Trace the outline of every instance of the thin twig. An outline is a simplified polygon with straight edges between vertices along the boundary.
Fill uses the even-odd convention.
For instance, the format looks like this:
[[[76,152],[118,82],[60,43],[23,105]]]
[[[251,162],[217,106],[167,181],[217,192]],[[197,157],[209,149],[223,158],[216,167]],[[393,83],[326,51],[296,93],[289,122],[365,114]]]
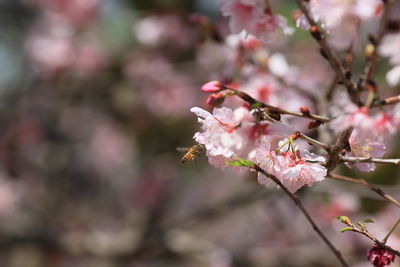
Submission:
[[[354,103],[359,104],[360,99],[358,94],[354,83],[348,75],[347,76],[346,70],[338,56],[334,52],[327,43],[326,40],[322,34],[319,34],[317,38],[313,36],[319,44],[330,65],[335,72],[346,87],[351,98]],[[295,0],[300,9],[305,16],[311,26],[311,30],[314,26],[314,28],[318,29],[319,33],[322,32],[320,28],[309,12],[304,0]]]
[[[388,105],[392,105],[397,103],[400,102],[400,95],[396,95],[398,96],[389,97],[385,99],[372,102],[371,107],[378,107]]]
[[[340,159],[342,162],[357,163],[374,163],[389,164],[400,165],[400,159],[383,159],[379,158],[363,157],[354,157],[344,156],[340,155]]]
[[[394,224],[390,230],[387,234],[382,241],[382,243],[386,244],[387,241],[390,236],[395,230],[400,223],[400,219],[398,219],[395,224]]]
[[[368,188],[382,197],[393,204],[400,208],[400,202],[390,195],[384,192],[382,189],[375,185],[373,185],[362,179],[357,179],[337,174],[331,173],[327,176],[330,178],[337,180],[349,182],[357,184],[359,184]]]
[[[329,145],[323,143],[302,133],[300,131],[299,133],[299,137],[305,140],[309,143],[320,148],[324,150],[328,150],[329,149]]]
[[[312,218],[303,205],[301,201],[297,196],[292,193],[281,183],[279,179],[274,176],[269,174],[265,170],[258,166],[259,165],[254,164],[252,168],[261,173],[267,177],[268,177],[282,189],[299,208],[311,225],[314,230],[328,246],[342,265],[343,266],[349,266],[341,254],[336,248],[323,233],[318,227]]]
[[[359,233],[363,235],[371,240],[380,247],[393,253],[400,257],[400,252],[386,245],[371,234],[365,229],[359,229],[355,227],[352,227],[352,228],[348,230],[350,231]]]
[[[242,91],[227,87],[226,88],[226,89],[231,90],[234,94],[238,96],[251,105],[255,105],[259,107],[269,109],[267,110],[273,111],[280,114],[290,115],[319,121],[323,123],[325,123],[330,122],[330,118],[324,116],[313,114],[304,114],[300,112],[289,111],[284,109],[273,106],[259,101],[255,99],[246,93]]]

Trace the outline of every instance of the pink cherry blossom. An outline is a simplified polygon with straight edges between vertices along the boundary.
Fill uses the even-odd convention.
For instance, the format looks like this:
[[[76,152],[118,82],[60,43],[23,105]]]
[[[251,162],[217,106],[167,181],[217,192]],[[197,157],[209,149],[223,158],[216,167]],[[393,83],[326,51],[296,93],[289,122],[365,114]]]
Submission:
[[[397,34],[388,34],[384,37],[380,46],[379,47],[379,52],[382,56],[387,57],[388,57],[391,64],[396,65],[400,65],[400,49],[399,51],[400,43],[400,33],[395,33]]]
[[[388,111],[384,110],[374,113],[366,107],[358,107],[349,100],[347,95],[339,93],[335,97],[334,103],[338,103],[331,108],[331,112],[335,118],[330,124],[331,128],[338,133],[350,127],[354,127],[358,133],[357,135],[370,140],[375,140],[380,142],[384,142],[395,134],[400,123],[400,116],[396,116],[396,111]]]
[[[281,148],[284,152],[277,153],[275,150],[271,151],[271,146],[265,145],[260,147],[250,154],[250,158],[270,174],[276,176],[289,191],[293,193],[305,185],[311,186],[316,182],[324,180],[324,179],[327,174],[326,168],[316,162],[322,163],[326,160],[323,157],[316,155],[305,150],[302,152],[296,148],[295,153],[290,150],[285,150],[286,145]],[[269,178],[264,175],[259,173],[258,179],[260,183],[269,186],[271,183]]]
[[[372,117],[369,113],[368,108],[364,107],[359,107],[353,103],[345,92],[339,92],[335,95],[333,100],[334,104],[330,109],[334,119],[330,124],[331,128],[338,133],[350,127],[353,127],[368,131],[373,128],[374,121]]]
[[[198,132],[194,135],[194,139],[199,143],[205,145],[210,164],[219,167],[225,168],[225,161],[233,160],[239,157],[247,158],[254,148],[262,144],[275,143],[290,132],[288,126],[278,123],[271,123],[266,121],[256,122],[251,114],[247,109],[242,107],[234,110],[224,107],[214,109],[212,114],[198,107],[195,107],[190,110],[198,116],[198,120],[202,125],[202,132]]]
[[[386,80],[390,86],[395,86],[400,84],[400,48],[399,50],[400,44],[400,32],[395,34],[389,34],[385,35],[379,48],[379,53],[383,56],[389,58],[389,62],[395,66],[386,73]]]
[[[386,73],[385,77],[388,84],[393,87],[399,85],[400,83],[400,65],[394,67]]]
[[[370,139],[370,135],[366,133],[361,133],[357,130],[354,130],[352,134],[349,139],[349,143],[352,151],[348,153],[348,155],[358,157],[382,157],[386,150],[385,144],[372,139]],[[366,172],[370,172],[375,170],[375,163],[356,163],[355,166],[361,171]],[[348,166],[352,166],[351,164],[347,164]]]
[[[221,7],[221,10],[224,16],[230,16],[230,28],[233,33],[239,33],[243,30],[245,30],[247,34],[250,34],[260,39],[265,42],[269,41],[274,33],[280,30],[285,34],[290,34],[294,31],[287,25],[287,21],[283,16],[271,14],[270,10],[266,6],[264,0],[224,0]]]
[[[241,122],[240,118],[235,115],[232,109],[223,107],[218,109],[216,108],[212,114],[200,108],[195,107],[190,110],[198,116],[198,120],[202,125],[203,132],[198,132],[194,135],[194,139],[199,143],[205,145],[209,159],[216,157],[222,156],[225,162],[227,160],[235,159],[240,152],[246,145],[246,138],[237,130]],[[225,168],[225,163],[218,161],[216,162],[224,164],[216,166]]]
[[[391,137],[395,135],[400,122],[392,112],[380,111],[382,112],[380,112],[374,116],[374,125],[373,127],[375,130],[377,138],[382,141]]]
[[[308,161],[324,161],[323,157],[316,155],[305,150],[302,154],[299,150],[296,150],[296,155],[290,151],[283,153],[282,154],[283,159],[281,167],[282,174],[279,177],[282,183],[287,187],[290,192],[295,192],[299,189],[305,185],[312,186],[316,182],[324,180],[324,179],[327,174],[326,168],[321,165],[317,163],[312,163]]]

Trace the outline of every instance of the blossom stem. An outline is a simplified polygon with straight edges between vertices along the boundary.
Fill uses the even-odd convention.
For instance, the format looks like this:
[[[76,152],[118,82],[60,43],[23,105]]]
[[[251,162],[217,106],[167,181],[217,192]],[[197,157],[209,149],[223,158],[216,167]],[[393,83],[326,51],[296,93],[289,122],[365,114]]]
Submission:
[[[383,244],[386,244],[387,241],[390,236],[394,231],[400,223],[400,217],[397,221],[385,237],[382,241]]]
[[[361,234],[373,241],[374,243],[380,247],[385,249],[395,254],[400,257],[400,251],[394,249],[386,245],[385,244],[385,243],[380,241],[366,230],[367,229],[359,229],[355,227],[353,227],[348,231],[356,232]]]
[[[242,91],[227,87],[225,88],[234,92],[234,94],[238,96],[251,105],[254,106],[254,105],[259,107],[268,109],[270,110],[281,114],[290,115],[298,117],[306,118],[319,121],[323,123],[325,123],[330,122],[330,118],[324,116],[313,114],[306,115],[300,112],[296,112],[290,111],[273,106],[259,101],[255,99],[246,93]]]
[[[301,201],[297,196],[292,193],[281,183],[279,179],[274,176],[269,174],[265,170],[258,166],[258,165],[255,164],[251,167],[255,170],[270,178],[270,179],[280,187],[299,208],[311,225],[313,229],[329,247],[336,257],[340,262],[342,266],[349,266],[347,262],[344,259],[340,251],[336,249],[336,248],[323,233],[319,228],[303,205]]]
[[[389,97],[385,99],[377,101],[372,102],[371,107],[378,107],[386,105],[392,105],[397,103],[400,102],[400,95],[396,95],[398,96]]]
[[[338,56],[334,52],[327,43],[325,38],[321,34],[320,38],[314,38],[319,44],[330,65],[335,72],[346,87],[349,94],[353,102],[359,105],[360,97],[358,93],[355,85],[353,81],[346,74],[346,70]],[[300,9],[305,16],[311,26],[311,28],[314,27],[320,32],[322,31],[316,22],[312,17],[306,5],[306,1],[300,0],[295,0]]]
[[[379,158],[363,157],[352,157],[344,156],[340,155],[340,159],[342,162],[357,163],[367,162],[368,163],[374,163],[389,164],[400,165],[400,159],[383,159]]]
[[[304,134],[300,132],[299,133],[299,137],[304,139],[305,140],[309,143],[320,148],[324,150],[328,150],[329,149],[329,145],[323,143]]]
[[[375,185],[371,184],[366,181],[362,179],[357,179],[345,176],[332,173],[328,173],[328,177],[333,179],[338,180],[359,184],[368,188],[382,197],[393,204],[400,208],[400,202],[390,195],[386,193],[380,188]]]

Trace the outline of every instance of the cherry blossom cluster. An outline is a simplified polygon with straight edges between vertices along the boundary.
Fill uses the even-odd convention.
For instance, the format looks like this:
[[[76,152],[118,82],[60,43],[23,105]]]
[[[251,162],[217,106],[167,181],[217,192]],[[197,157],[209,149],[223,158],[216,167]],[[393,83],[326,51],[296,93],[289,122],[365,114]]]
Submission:
[[[270,5],[264,0],[236,0],[222,2],[221,9],[223,15],[229,17],[229,25],[232,33],[221,46],[229,47],[231,54],[224,53],[227,63],[231,68],[225,69],[221,76],[226,82],[212,81],[202,86],[202,91],[210,93],[206,103],[215,108],[212,113],[199,108],[192,108],[202,126],[202,131],[195,134],[194,139],[199,143],[205,146],[210,164],[222,168],[226,168],[226,162],[241,158],[251,159],[277,178],[293,192],[305,185],[311,186],[314,182],[323,180],[327,173],[324,163],[327,157],[312,154],[308,151],[309,145],[297,141],[291,134],[296,131],[307,132],[321,125],[337,135],[348,129],[353,129],[342,154],[349,157],[379,158],[384,156],[387,144],[391,142],[400,125],[400,106],[388,108],[376,108],[373,102],[379,98],[377,84],[369,80],[366,86],[368,90],[365,104],[354,103],[347,93],[337,89],[333,94],[328,111],[329,118],[325,120],[314,120],[305,124],[309,113],[317,108],[315,99],[320,97],[319,89],[327,79],[332,79],[332,75],[324,67],[319,68],[321,78],[309,75],[313,70],[304,73],[298,66],[290,65],[283,54],[269,52],[272,45],[264,46],[263,42],[272,40],[276,32],[291,33],[283,16],[273,13]],[[293,12],[298,27],[310,30],[311,23],[320,23],[330,43],[338,49],[356,45],[355,40],[347,40],[338,37],[344,35],[353,38],[359,34],[361,22],[366,23],[379,19],[382,15],[384,3],[377,0],[339,1],[309,1],[308,6],[308,17],[299,10]],[[387,48],[387,43],[394,44],[385,39],[379,52],[383,55],[391,56],[391,61],[396,62],[397,53]],[[375,162],[359,162],[354,165],[361,171],[367,172],[375,170]],[[304,116],[300,118],[280,115],[287,114],[285,110],[300,111]],[[261,175],[259,179],[262,184],[270,184]],[[331,43],[338,40],[344,41],[345,45]],[[249,95],[253,102],[239,95]],[[267,106],[257,105],[266,102]],[[347,163],[351,168],[354,163]]]
[[[287,26],[286,18],[280,15],[273,14],[264,0],[226,0],[222,3],[221,10],[224,16],[230,16],[230,26],[232,33],[239,33],[244,30],[248,34],[252,35],[264,41],[268,41],[271,37],[271,35],[275,34],[277,30],[281,30],[284,34],[293,34],[293,29]]]
[[[382,158],[391,145],[400,126],[400,111],[399,96],[382,99],[393,94],[381,91],[400,84],[400,20],[394,15],[400,8],[394,1],[366,0],[345,1],[327,0],[296,1],[299,10],[292,10],[292,18],[298,28],[308,31],[319,47],[319,59],[314,61],[315,55],[308,51],[299,57],[283,54],[280,48],[288,42],[287,36],[295,32],[290,28],[285,17],[275,12],[275,6],[268,1],[260,0],[223,0],[221,6],[221,13],[228,18],[231,34],[211,44],[204,44],[200,58],[208,53],[216,56],[205,62],[211,74],[210,80],[200,88],[209,95],[205,103],[214,110],[193,107],[191,111],[196,114],[202,129],[194,135],[195,141],[204,146],[210,164],[220,168],[243,166],[257,171],[259,183],[268,186],[275,182],[297,203],[293,193],[305,186],[311,186],[331,175],[331,171],[343,162],[349,168],[355,167],[361,172],[370,172],[376,170],[376,163],[390,163],[398,164],[398,160]],[[374,76],[380,57],[389,58],[389,64],[393,66],[386,74],[387,84],[379,84]],[[386,249],[381,247],[370,251],[368,258],[377,266],[384,266],[393,261],[394,257],[376,256]],[[365,67],[361,72],[350,69],[357,53],[365,57]],[[359,75],[358,82],[354,82],[355,74]],[[341,255],[336,256],[342,261]]]

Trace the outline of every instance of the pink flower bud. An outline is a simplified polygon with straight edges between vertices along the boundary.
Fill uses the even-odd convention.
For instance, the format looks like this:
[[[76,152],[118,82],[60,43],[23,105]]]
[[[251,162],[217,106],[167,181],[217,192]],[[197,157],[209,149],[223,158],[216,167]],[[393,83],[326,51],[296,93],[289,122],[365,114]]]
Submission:
[[[201,89],[203,92],[207,92],[212,93],[218,92],[225,89],[225,86],[219,81],[210,81],[202,86]]]
[[[206,103],[207,104],[211,106],[216,107],[220,106],[224,101],[225,99],[225,95],[221,93],[213,93],[207,98]]]

